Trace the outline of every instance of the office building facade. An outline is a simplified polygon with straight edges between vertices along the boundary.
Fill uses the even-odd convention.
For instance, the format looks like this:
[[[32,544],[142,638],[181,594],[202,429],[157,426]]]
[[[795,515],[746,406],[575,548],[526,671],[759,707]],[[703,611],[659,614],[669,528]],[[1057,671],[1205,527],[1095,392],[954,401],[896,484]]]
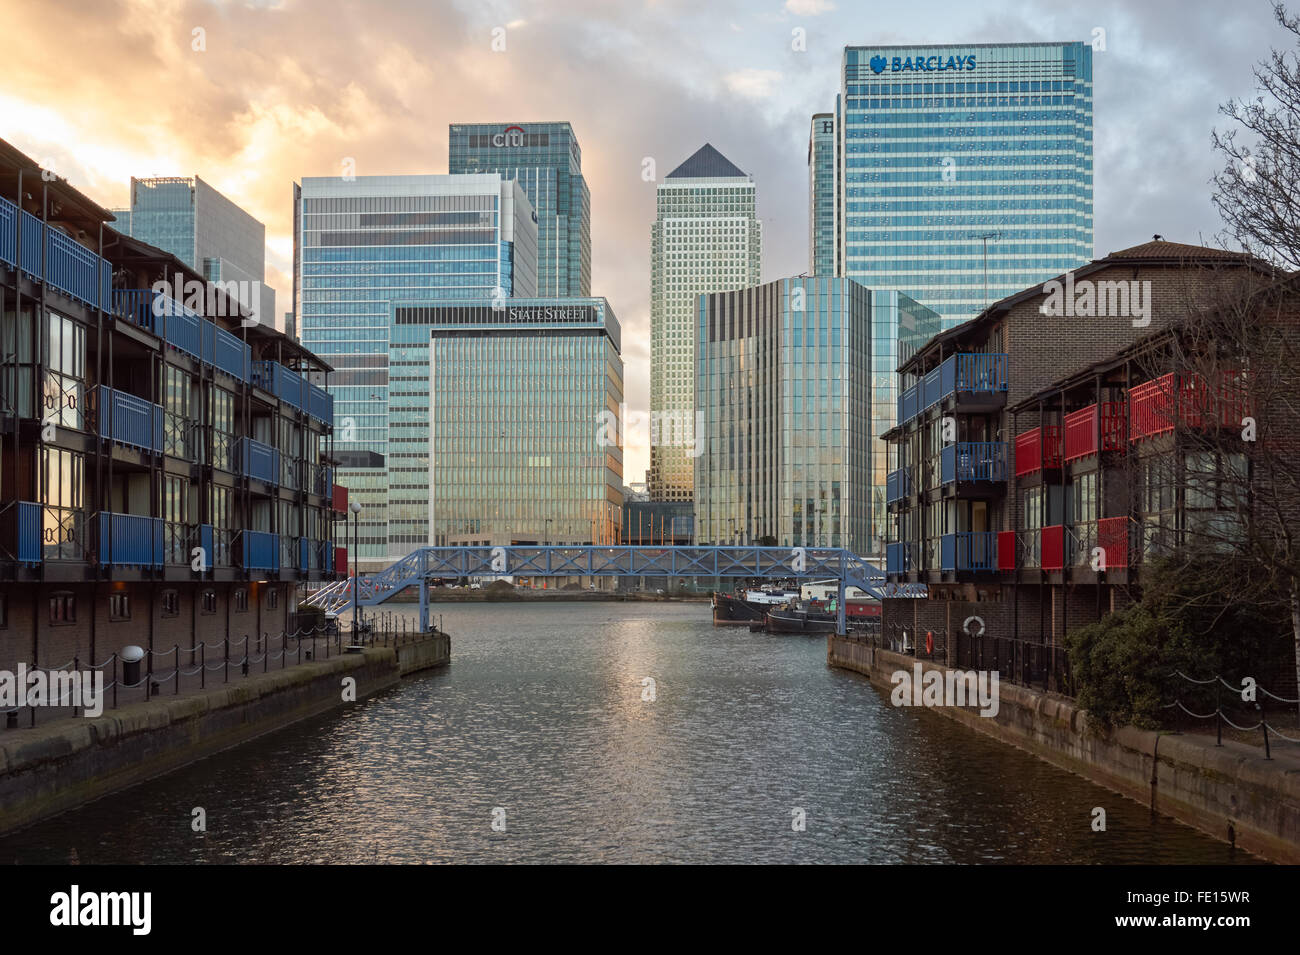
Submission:
[[[337,367],[330,381],[339,423],[336,451],[352,496],[363,505],[358,558],[366,570],[385,566],[402,546],[401,556],[428,541],[424,505],[389,511],[390,488],[422,490],[427,480],[428,330],[394,322],[397,306],[451,300],[504,303],[509,297],[536,295],[536,221],[521,186],[496,174],[304,178],[295,189],[295,300],[302,343]],[[390,346],[397,351],[390,367]]]
[[[245,305],[256,310],[256,321],[274,327],[275,291],[265,284],[265,226],[199,177],[172,177],[132,178],[130,215],[116,224],[118,230],[173,254],[211,283],[235,283],[229,287]]]
[[[648,488],[652,501],[692,501],[695,470],[689,446],[695,420],[695,352],[698,297],[702,294],[746,288],[761,281],[761,225],[756,215],[756,189],[752,178],[707,143],[660,182],[656,194],[656,217],[651,236],[651,391],[652,438]]]
[[[873,337],[878,328],[893,328],[904,337],[904,348],[914,349],[940,329],[940,316],[893,292],[875,293],[848,279],[818,276],[784,279],[741,290],[700,296],[698,312],[698,363],[695,401],[703,426],[695,467],[696,538],[700,543],[827,547],[845,547],[864,556],[883,553],[885,449],[863,423],[873,421],[875,368],[895,359],[899,343],[883,344]],[[890,313],[884,320],[876,320],[877,311]]]
[[[835,275],[835,245],[836,151],[835,118],[831,113],[819,113],[812,117],[808,153],[809,191],[809,275]]]
[[[987,304],[1091,260],[1093,253],[1093,166],[1092,47],[1076,42],[892,47],[848,47],[844,50],[837,110],[837,272],[876,289],[896,289],[942,314],[948,327],[973,317]]]
[[[486,303],[445,303],[397,308],[397,323],[422,333],[428,343],[425,369],[428,398],[426,422],[428,472],[423,487],[427,542],[440,545],[613,544],[619,541],[623,486],[620,416],[623,392],[620,325],[604,298],[554,299],[514,299],[497,309]]]
[[[537,216],[537,295],[544,297],[582,297],[591,295],[591,196],[582,172],[580,146],[570,124],[566,122],[515,124],[454,124],[449,127],[449,174],[496,173],[521,185]]]

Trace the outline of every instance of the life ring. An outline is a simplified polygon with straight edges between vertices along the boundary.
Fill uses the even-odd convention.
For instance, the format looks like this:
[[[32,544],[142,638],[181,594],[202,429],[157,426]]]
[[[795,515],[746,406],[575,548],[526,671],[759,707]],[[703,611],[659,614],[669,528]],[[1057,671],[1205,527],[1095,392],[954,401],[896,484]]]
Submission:
[[[926,654],[933,654],[933,636],[932,631],[927,631],[925,643],[926,647]]]

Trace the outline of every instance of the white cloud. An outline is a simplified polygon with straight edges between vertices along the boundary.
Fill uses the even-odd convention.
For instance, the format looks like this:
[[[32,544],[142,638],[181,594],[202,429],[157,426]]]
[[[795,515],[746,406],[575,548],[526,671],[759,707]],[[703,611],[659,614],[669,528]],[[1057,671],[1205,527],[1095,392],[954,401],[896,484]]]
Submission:
[[[797,16],[816,16],[836,9],[835,4],[829,0],[786,0],[784,7],[786,11]]]
[[[782,79],[782,73],[778,71],[747,68],[727,74],[724,78],[724,82],[729,90],[734,94],[753,99],[764,99],[771,96],[777,83]]]

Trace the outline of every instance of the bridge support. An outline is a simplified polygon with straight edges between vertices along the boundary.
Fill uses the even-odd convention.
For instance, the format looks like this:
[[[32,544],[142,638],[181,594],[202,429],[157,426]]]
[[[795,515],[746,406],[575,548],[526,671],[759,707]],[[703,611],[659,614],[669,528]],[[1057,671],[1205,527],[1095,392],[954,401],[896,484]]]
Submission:
[[[843,636],[847,634],[846,625],[846,608],[845,604],[846,586],[845,580],[841,578],[838,585],[837,618],[837,634]]]
[[[428,583],[426,578],[421,576],[419,583],[419,627],[421,633],[429,633],[428,591]]]

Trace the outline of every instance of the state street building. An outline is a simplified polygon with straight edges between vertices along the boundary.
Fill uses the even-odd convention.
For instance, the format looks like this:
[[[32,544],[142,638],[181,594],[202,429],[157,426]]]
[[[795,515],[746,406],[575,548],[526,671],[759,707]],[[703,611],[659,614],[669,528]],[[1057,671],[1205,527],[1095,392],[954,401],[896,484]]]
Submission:
[[[616,439],[623,388],[620,323],[604,297],[548,299],[513,299],[496,308],[489,303],[448,302],[395,307],[395,323],[419,329],[428,339],[428,447],[429,466],[426,495],[430,545],[613,544],[619,540],[623,487],[622,453]]]

